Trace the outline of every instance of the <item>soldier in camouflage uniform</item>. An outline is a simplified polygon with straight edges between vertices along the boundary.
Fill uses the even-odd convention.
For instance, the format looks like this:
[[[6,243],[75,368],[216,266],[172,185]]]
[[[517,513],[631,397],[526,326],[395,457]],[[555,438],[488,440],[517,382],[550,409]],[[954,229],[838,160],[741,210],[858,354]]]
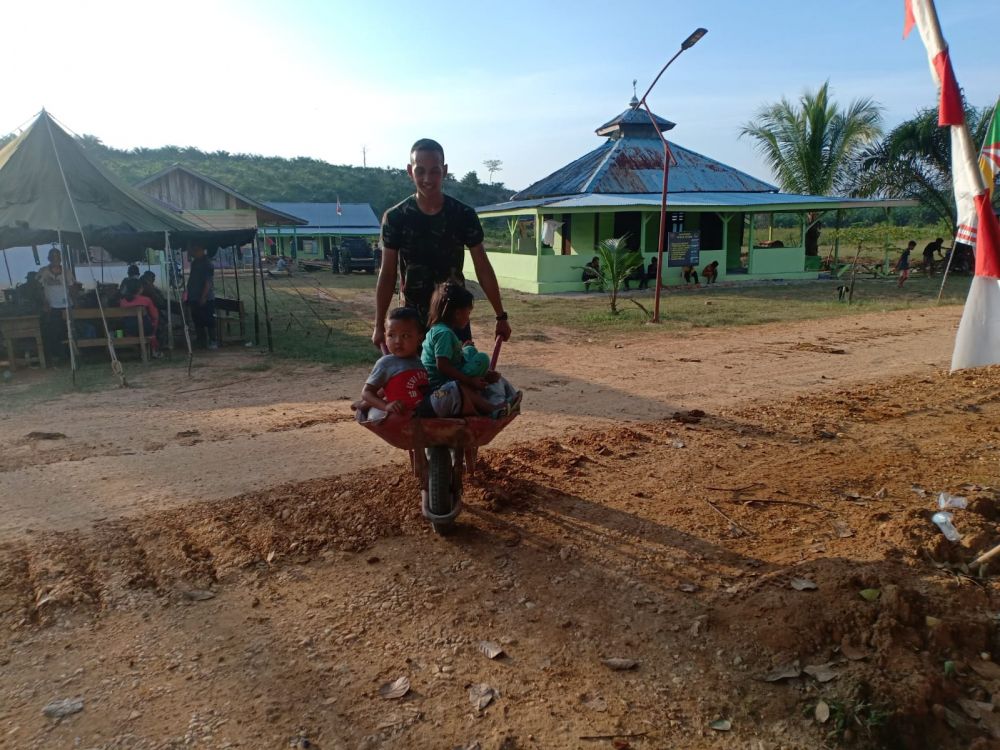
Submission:
[[[407,170],[416,188],[416,193],[385,212],[382,222],[381,236],[383,248],[382,261],[376,291],[376,321],[372,341],[378,347],[384,343],[385,319],[399,273],[405,305],[417,310],[425,327],[431,296],[437,284],[451,280],[464,284],[463,266],[466,246],[470,251],[477,278],[496,314],[496,334],[506,340],[510,337],[510,327],[503,307],[495,274],[483,247],[483,230],[474,209],[440,192],[447,170],[442,147],[431,139],[422,139],[413,145]],[[458,332],[462,341],[471,339],[471,331]]]

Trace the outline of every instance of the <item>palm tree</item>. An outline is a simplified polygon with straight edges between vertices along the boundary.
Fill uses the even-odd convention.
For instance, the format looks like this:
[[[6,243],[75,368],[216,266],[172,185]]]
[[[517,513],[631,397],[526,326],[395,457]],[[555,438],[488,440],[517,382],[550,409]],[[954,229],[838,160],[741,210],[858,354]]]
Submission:
[[[638,251],[630,251],[627,246],[628,236],[602,240],[595,249],[599,264],[596,280],[602,290],[608,293],[610,302],[610,311],[613,315],[617,315],[619,311],[617,307],[618,294],[625,281],[634,270],[643,266],[643,255]]]
[[[755,119],[742,126],[740,135],[752,138],[783,190],[792,193],[814,195],[829,195],[845,186],[850,174],[850,164],[859,152],[881,135],[881,106],[869,98],[855,99],[843,110],[829,97],[829,82],[825,82],[815,93],[805,92],[795,104],[783,97],[779,102],[766,105],[759,110]],[[818,255],[819,213],[808,213],[809,228],[806,235],[806,255]]]
[[[952,188],[951,138],[950,128],[938,126],[938,108],[921,109],[913,118],[902,123],[877,143],[871,145],[858,154],[851,189],[852,194],[864,197],[906,198],[916,200],[949,227],[953,237],[957,228],[956,209]],[[973,143],[978,145],[982,143],[991,120],[991,110],[966,106],[965,115]]]

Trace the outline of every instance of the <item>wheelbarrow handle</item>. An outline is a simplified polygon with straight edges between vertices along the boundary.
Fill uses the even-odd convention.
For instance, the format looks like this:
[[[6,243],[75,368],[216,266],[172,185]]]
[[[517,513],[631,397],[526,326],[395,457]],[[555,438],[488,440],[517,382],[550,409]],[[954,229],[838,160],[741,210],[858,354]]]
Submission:
[[[495,342],[493,352],[491,357],[489,369],[491,370],[495,370],[499,357],[503,340],[500,336],[497,336]]]

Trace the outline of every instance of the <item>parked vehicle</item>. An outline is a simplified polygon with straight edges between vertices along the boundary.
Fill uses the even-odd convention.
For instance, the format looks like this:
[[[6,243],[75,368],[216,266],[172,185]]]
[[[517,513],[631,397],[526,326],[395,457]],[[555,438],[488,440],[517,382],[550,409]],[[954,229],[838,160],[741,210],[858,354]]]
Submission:
[[[364,239],[357,237],[345,237],[340,240],[336,255],[336,262],[333,270],[345,274],[362,270],[368,273],[374,273],[379,267],[381,263],[381,250],[371,245]]]

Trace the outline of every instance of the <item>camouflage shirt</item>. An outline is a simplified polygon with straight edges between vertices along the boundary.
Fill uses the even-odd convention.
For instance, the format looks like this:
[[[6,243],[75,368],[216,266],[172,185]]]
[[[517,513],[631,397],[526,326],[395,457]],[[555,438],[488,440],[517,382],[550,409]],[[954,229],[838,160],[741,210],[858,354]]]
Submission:
[[[429,215],[420,210],[414,194],[386,211],[382,219],[381,238],[383,247],[397,250],[399,254],[401,288],[406,305],[417,310],[426,324],[430,301],[435,285],[452,279],[464,284],[463,268],[465,247],[474,247],[484,242],[482,226],[474,209],[445,194],[443,207],[437,214]]]

